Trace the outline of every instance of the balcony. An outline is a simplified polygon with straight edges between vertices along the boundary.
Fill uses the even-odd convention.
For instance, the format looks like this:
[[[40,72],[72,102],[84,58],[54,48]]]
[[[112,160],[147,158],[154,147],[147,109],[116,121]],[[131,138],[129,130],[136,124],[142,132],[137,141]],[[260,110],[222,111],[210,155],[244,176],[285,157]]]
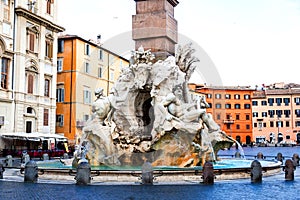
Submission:
[[[234,124],[234,120],[228,119],[222,121],[224,122],[222,123],[227,124]]]

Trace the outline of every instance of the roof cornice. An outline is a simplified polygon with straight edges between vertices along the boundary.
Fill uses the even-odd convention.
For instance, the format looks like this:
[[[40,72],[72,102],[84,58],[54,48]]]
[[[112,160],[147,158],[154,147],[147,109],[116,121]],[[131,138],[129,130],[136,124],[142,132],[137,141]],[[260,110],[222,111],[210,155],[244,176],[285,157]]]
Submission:
[[[17,7],[15,10],[16,15],[21,16],[38,24],[45,26],[46,28],[55,32],[62,32],[66,29],[42,17],[37,15],[30,11],[21,7]]]

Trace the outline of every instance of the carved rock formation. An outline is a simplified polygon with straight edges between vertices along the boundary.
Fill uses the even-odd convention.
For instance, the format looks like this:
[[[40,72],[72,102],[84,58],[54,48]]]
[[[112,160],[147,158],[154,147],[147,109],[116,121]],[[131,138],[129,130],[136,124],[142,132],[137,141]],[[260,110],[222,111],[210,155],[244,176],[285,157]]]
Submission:
[[[190,99],[187,84],[189,79],[195,68],[193,63],[199,60],[192,56],[193,51],[190,44],[180,48],[176,58],[171,56],[165,60],[152,63],[153,56],[150,50],[145,51],[142,47],[133,52],[132,62],[129,68],[124,69],[113,88],[110,95],[106,97],[99,90],[96,92],[97,98],[93,106],[93,113],[94,117],[83,130],[83,134],[81,138],[81,145],[86,147],[87,151],[86,156],[91,165],[121,165],[140,166],[146,161],[151,162],[153,166],[170,166],[187,167],[201,165],[207,160],[212,161],[218,150],[229,147],[233,144],[233,140],[220,130],[210,115],[206,113],[206,109],[207,104],[203,97],[196,102]]]

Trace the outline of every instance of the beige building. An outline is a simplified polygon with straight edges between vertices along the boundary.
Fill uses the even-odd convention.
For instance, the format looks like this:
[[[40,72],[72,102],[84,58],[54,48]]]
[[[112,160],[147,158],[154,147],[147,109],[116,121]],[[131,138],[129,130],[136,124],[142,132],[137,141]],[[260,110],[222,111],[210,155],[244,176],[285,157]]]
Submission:
[[[253,136],[254,140],[258,143],[263,142],[267,142],[275,144],[280,143],[300,143],[300,87],[293,87],[293,85],[276,84],[268,88],[261,91],[255,91],[253,95],[252,102],[253,126]]]
[[[61,26],[57,25],[57,1],[49,0],[25,0],[19,1],[5,0],[0,3],[1,7],[0,18],[2,24],[0,39],[0,58],[2,59],[1,80],[0,119],[2,119],[0,132],[2,136],[0,140],[0,149],[4,148],[27,149],[36,148],[33,142],[24,142],[8,139],[15,138],[20,138],[24,140],[36,140],[36,138],[32,139],[31,136],[39,134],[43,134],[48,138],[49,134],[55,134],[56,87],[57,43],[57,33],[65,30]],[[51,140],[47,140],[49,144]]]

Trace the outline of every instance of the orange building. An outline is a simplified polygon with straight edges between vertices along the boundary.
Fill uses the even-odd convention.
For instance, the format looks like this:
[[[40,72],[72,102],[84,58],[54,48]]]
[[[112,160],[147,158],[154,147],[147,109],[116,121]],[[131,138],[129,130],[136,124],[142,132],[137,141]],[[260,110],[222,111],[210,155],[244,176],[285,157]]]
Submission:
[[[253,142],[252,131],[252,121],[251,98],[254,90],[248,87],[244,87],[238,86],[239,87],[221,86],[207,86],[199,85],[195,87],[197,92],[202,93],[206,95],[206,100],[210,106],[207,110],[207,112],[212,114],[213,118],[223,131],[236,140],[241,144],[249,144]]]
[[[128,67],[130,61],[104,48],[95,42],[85,40],[75,35],[67,35],[59,37],[58,42],[57,76],[57,83],[56,100],[57,104],[56,117],[56,132],[63,134],[68,138],[70,144],[78,144],[77,140],[80,136],[82,129],[86,122],[91,116],[91,111],[92,103],[95,99],[94,94],[95,89],[102,87],[104,90],[104,94],[108,95],[110,90],[119,76],[122,67]]]

